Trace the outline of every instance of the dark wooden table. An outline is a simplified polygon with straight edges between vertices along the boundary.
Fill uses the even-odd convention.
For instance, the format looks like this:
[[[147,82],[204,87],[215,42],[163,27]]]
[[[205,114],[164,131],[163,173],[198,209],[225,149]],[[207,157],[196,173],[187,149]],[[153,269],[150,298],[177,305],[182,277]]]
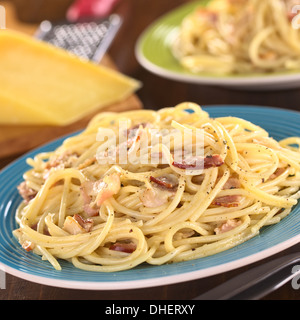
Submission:
[[[137,93],[146,108],[155,109],[174,105],[183,101],[192,101],[201,105],[224,104],[243,104],[271,106],[289,109],[300,110],[300,88],[295,90],[254,91],[244,91],[183,83],[162,78],[150,73],[139,65],[134,54],[134,48],[137,38],[148,25],[163,14],[187,1],[181,0],[123,0],[114,11],[122,15],[124,22],[122,27],[109,52],[120,71],[138,79],[143,82],[143,88]],[[272,259],[294,252],[300,252],[300,243],[276,255],[250,265],[221,274],[202,279],[172,285],[133,290],[109,291],[96,291],[65,289],[42,285],[26,281],[7,274],[6,281],[6,290],[0,290],[0,300],[59,300],[63,299],[72,300],[84,299],[89,300],[146,300],[159,299],[174,300],[191,299],[240,273]],[[300,300],[300,290],[293,289],[290,282],[262,299],[272,300]],[[3,167],[15,158],[0,159],[0,167]]]

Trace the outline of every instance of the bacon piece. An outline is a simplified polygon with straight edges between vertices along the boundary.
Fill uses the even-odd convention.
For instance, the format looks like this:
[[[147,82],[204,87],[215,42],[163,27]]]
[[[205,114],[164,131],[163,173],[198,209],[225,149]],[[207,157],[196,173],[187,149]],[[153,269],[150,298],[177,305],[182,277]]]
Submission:
[[[141,141],[145,135],[147,135],[146,131],[145,130],[142,126],[133,129],[129,129],[130,131],[125,132],[125,136],[127,136],[127,140],[120,143],[116,146],[111,146],[108,151],[103,152],[99,154],[98,152],[97,156],[97,160],[106,163],[106,161],[117,161],[117,163],[123,163],[124,160],[126,164],[128,162],[126,162],[130,153],[130,152],[137,151],[139,148]]]
[[[127,130],[127,135],[128,139],[131,139],[137,136],[138,130],[140,127],[141,126],[142,128],[146,128],[148,125],[148,123],[144,122],[141,123],[136,125],[132,127]]]
[[[225,222],[219,227],[214,229],[216,235],[221,234],[230,231],[238,226],[242,223],[241,220],[231,219],[230,219]]]
[[[28,187],[26,181],[25,181],[21,183],[17,188],[19,192],[19,193],[24,200],[26,204],[28,204],[30,200],[34,199],[38,192]]]
[[[203,8],[201,8],[197,10],[197,16],[198,14],[199,18],[204,19],[208,22],[212,24],[215,24],[217,22],[218,18],[218,14],[215,12],[214,11]]]
[[[206,156],[204,159],[204,169],[210,168],[213,167],[218,167],[224,164],[224,162],[220,155],[216,154],[211,156]]]
[[[81,187],[81,190],[84,202],[84,211],[90,216],[94,216],[98,215],[100,206],[103,202],[119,192],[121,186],[120,177],[118,173],[114,173],[106,176],[102,179],[94,182],[90,181],[84,182]]]
[[[97,195],[97,205],[99,205],[100,206],[103,202],[119,192],[119,191],[121,187],[121,183],[119,174],[115,173],[112,174],[104,177],[97,187],[98,194]]]
[[[53,169],[60,169],[69,168],[73,167],[73,166],[75,162],[78,158],[78,154],[68,151],[66,151],[59,155],[55,155],[54,157],[50,158],[48,162],[46,163],[45,168],[43,175],[44,180],[47,180]]]
[[[45,225],[43,230],[43,234],[46,235],[50,236],[50,234],[47,226]],[[31,228],[32,229],[36,231],[37,231],[37,226],[38,224],[36,223],[30,226]]]
[[[129,133],[127,141],[126,140],[125,145],[127,145],[127,150],[129,153],[131,149],[132,150],[136,149],[139,145],[140,142],[147,133],[144,127],[140,126],[139,127],[133,130]],[[123,144],[119,145],[118,149],[118,153],[123,152],[122,145],[124,149],[123,142]]]
[[[84,208],[83,206],[84,211],[88,214],[89,217],[97,216],[99,213],[99,207],[95,204],[91,204],[92,200],[92,196],[95,196],[93,189],[95,182],[89,181],[83,183],[80,190],[83,197],[84,203]]]
[[[283,0],[284,4],[285,4],[287,13],[287,17],[290,22],[292,22],[293,19],[296,15],[297,17],[298,12],[293,12],[293,8],[294,6],[299,4],[299,1],[297,0]]]
[[[157,185],[166,189],[175,189],[178,185],[178,180],[176,176],[171,174],[170,174],[158,177],[156,177],[150,176],[150,181],[151,181],[157,184]]]
[[[191,237],[197,233],[194,230],[186,228],[185,228],[183,229],[182,229],[174,234],[173,239],[177,241],[178,240],[186,239]]]
[[[94,222],[92,219],[86,219],[86,220],[81,217],[80,215],[76,214],[73,217],[79,224],[82,228],[84,228],[86,232],[90,232],[92,230]]]
[[[99,213],[99,209],[101,209],[97,206],[93,206],[93,207],[88,204],[85,204],[84,206],[84,210],[88,215],[90,217],[94,217],[98,215]]]
[[[294,13],[290,11],[287,13],[287,17],[290,23],[291,22],[292,22],[295,16],[297,16],[297,13]]]
[[[273,60],[273,61],[277,58],[277,54],[276,53],[272,51],[270,51],[260,54],[260,57],[264,60],[270,61]]]
[[[241,196],[239,195],[226,195],[228,196],[219,197],[214,199],[212,203],[213,205],[226,207],[228,208],[232,207],[236,207],[238,206],[241,199]]]
[[[154,188],[152,189],[146,189],[142,194],[140,197],[140,199],[144,206],[150,208],[155,208],[160,206],[168,202],[168,199],[170,195],[169,192],[164,192],[161,190],[159,190]]]
[[[78,154],[73,152],[67,151],[66,151],[61,154],[56,156],[47,162],[47,163],[45,168],[49,170],[49,169],[61,166],[64,168],[69,168],[73,166],[74,160],[75,162],[78,158]]]
[[[63,229],[73,235],[89,232],[92,230],[93,226],[93,220],[89,219],[84,220],[80,215],[76,214],[73,216],[68,216],[65,221],[64,224]]]
[[[268,178],[272,180],[274,179],[281,175],[285,170],[285,168],[277,168],[275,172]]]
[[[111,245],[109,248],[109,250],[117,251],[127,253],[133,253],[136,249],[136,244],[132,242],[116,242],[116,243]]]
[[[155,208],[167,203],[169,198],[173,196],[176,191],[178,184],[178,180],[176,176],[172,174],[168,174],[157,178],[150,176],[150,181],[154,182],[155,186],[152,188],[145,189],[145,191],[141,194],[140,199],[144,206],[150,208]]]
[[[33,250],[35,246],[34,247],[34,243],[30,242],[32,241],[27,240],[23,242],[22,247],[22,248],[28,252],[32,251]]]
[[[241,184],[238,178],[232,177],[230,177],[224,185],[223,188],[224,190],[229,189],[233,189],[242,187],[241,186]]]
[[[199,158],[194,157],[191,161],[184,161],[180,163],[174,161],[172,164],[173,166],[178,168],[181,169],[196,170],[207,169],[213,167],[218,167],[225,163],[224,162],[220,155],[216,154],[215,155],[203,157],[197,157]]]

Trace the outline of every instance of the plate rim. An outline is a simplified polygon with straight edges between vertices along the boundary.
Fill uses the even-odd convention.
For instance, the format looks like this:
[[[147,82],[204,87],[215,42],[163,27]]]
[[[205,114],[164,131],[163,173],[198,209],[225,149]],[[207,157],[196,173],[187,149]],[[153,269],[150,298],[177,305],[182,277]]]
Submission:
[[[137,289],[157,287],[168,285],[177,284],[190,281],[199,280],[208,277],[235,270],[244,266],[248,266],[279,253],[299,243],[300,241],[300,234],[298,235],[270,248],[248,256],[212,267],[178,274],[160,277],[139,280],[121,281],[109,281],[105,282],[101,281],[88,281],[56,279],[29,274],[6,265],[0,262],[0,270],[22,279],[35,283],[59,288],[85,290],[101,290],[105,291]]]
[[[164,68],[147,59],[143,53],[143,44],[146,39],[146,36],[166,18],[176,11],[179,11],[188,6],[192,6],[190,2],[189,2],[172,9],[156,19],[146,27],[137,39],[134,50],[137,61],[147,70],[157,75],[177,81],[181,81],[196,84],[218,85],[227,86],[235,86],[239,87],[263,85],[265,86],[285,84],[299,80],[300,80],[300,72],[290,74],[286,73],[278,74],[265,74],[242,76],[243,75],[232,76],[232,75],[220,77],[212,75],[188,74],[181,73]],[[201,5],[199,1],[198,5]]]
[[[0,262],[0,270],[24,280],[52,287],[83,290],[103,290],[105,291],[143,289],[175,284],[181,283],[189,281],[198,280],[211,276],[215,276],[224,272],[232,271],[245,266],[249,266],[254,263],[275,255],[299,243],[300,241],[300,234],[294,237],[268,249],[263,250],[249,256],[216,266],[194,271],[173,275],[146,279],[125,281],[105,281],[90,281],[70,280],[56,279],[29,274],[11,267],[7,266]]]
[[[198,270],[194,270],[165,276],[157,277],[152,276],[146,279],[139,279],[127,281],[126,280],[110,281],[93,281],[57,279],[49,277],[31,274],[12,267],[0,261],[0,270],[22,279],[41,284],[51,286],[63,288],[87,290],[118,290],[148,288],[180,283],[200,279],[236,269],[257,262],[287,249],[300,242],[300,233],[290,238],[271,247],[232,261],[213,266],[211,266]],[[266,111],[275,110],[290,114],[296,113],[299,117],[300,111],[269,106],[238,104],[217,104],[215,105],[204,105],[202,109],[209,111],[210,108],[222,108],[226,107],[237,108],[241,108],[253,110],[264,110]],[[80,132],[81,130],[57,138],[46,143],[28,152],[16,159],[6,166],[0,172],[0,176],[7,170],[23,161],[30,155],[39,153],[41,149],[48,147]]]

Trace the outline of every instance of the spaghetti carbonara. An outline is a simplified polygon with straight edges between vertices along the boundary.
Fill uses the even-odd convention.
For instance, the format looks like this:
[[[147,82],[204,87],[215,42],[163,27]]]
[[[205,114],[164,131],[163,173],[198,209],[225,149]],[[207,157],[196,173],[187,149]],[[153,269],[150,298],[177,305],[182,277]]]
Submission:
[[[215,254],[238,245],[257,235],[263,226],[277,223],[289,214],[300,196],[300,137],[290,137],[278,142],[271,138],[264,129],[248,121],[234,117],[209,118],[209,114],[193,103],[183,103],[173,108],[167,108],[157,111],[145,110],[122,113],[101,113],[95,117],[84,131],[65,140],[61,146],[53,152],[40,154],[27,160],[32,168],[24,174],[24,180],[18,188],[24,200],[15,213],[19,228],[13,232],[25,250],[32,251],[51,263],[55,269],[61,270],[60,259],[70,261],[78,268],[91,271],[114,272],[132,268],[143,263],[158,265],[195,259]]]
[[[297,1],[287,0],[211,0],[206,7],[200,7],[185,18],[181,24],[178,36],[172,46],[172,52],[184,68],[195,73],[203,72],[221,74],[235,74],[262,73],[300,69],[300,29],[293,28],[293,19],[298,19],[292,10]]]

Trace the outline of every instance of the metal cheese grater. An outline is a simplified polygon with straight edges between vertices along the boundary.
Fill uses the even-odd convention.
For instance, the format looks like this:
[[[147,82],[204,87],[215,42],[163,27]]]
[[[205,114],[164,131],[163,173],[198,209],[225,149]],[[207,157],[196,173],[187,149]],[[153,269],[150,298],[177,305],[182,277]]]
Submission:
[[[69,23],[53,23],[47,20],[42,22],[36,34],[36,38],[40,39],[53,45],[69,51],[82,58],[90,60],[97,63],[101,60],[106,51],[107,51],[122,23],[120,16],[116,14],[109,15],[109,17],[96,21]]]

